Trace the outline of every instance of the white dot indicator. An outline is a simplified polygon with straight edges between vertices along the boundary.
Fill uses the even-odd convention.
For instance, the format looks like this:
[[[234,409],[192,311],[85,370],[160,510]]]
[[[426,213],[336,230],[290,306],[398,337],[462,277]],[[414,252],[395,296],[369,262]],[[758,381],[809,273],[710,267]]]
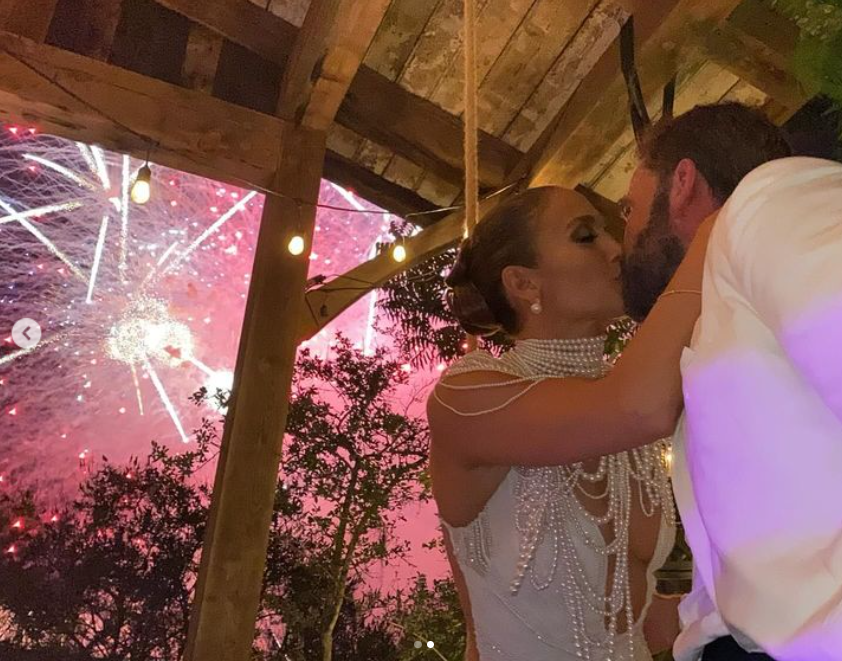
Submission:
[[[420,649],[422,646],[423,645],[421,641],[415,641],[414,646],[415,649]]]
[[[432,641],[427,641],[427,647],[431,649],[434,648],[434,642]]]

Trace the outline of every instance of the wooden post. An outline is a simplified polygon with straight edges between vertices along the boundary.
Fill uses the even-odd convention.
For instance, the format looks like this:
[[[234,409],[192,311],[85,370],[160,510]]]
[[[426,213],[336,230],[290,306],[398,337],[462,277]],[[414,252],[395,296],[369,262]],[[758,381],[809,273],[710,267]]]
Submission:
[[[325,153],[326,133],[389,4],[387,0],[314,0],[294,47],[279,97],[278,116],[295,118],[298,127],[285,130],[273,188],[285,197],[268,196],[261,224],[234,383],[215,480],[209,525],[204,538],[202,561],[187,641],[186,661],[247,661],[250,657],[261,590],[298,337],[310,251],[294,258],[286,249],[294,231],[303,235],[307,246],[311,245]]]
[[[246,661],[250,658],[261,589],[297,343],[298,321],[301,317],[309,251],[295,258],[286,249],[295,227],[310,241],[314,227],[316,207],[309,205],[300,206],[289,199],[268,196],[263,213],[237,363],[232,400],[229,407],[216,476],[209,524],[205,535],[202,559],[185,655],[186,661]],[[318,198],[325,148],[325,134],[291,126],[285,130],[276,178],[277,190],[291,198],[315,202]]]

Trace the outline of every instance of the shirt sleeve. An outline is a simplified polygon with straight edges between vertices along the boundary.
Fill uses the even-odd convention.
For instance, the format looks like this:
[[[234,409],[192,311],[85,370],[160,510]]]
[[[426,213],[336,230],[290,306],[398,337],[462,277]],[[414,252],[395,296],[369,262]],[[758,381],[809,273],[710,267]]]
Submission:
[[[733,286],[773,335],[796,370],[842,422],[842,364],[835,345],[842,322],[842,164],[810,158],[788,158],[768,164],[751,173],[738,188],[720,216],[711,243],[723,249],[734,279]]]

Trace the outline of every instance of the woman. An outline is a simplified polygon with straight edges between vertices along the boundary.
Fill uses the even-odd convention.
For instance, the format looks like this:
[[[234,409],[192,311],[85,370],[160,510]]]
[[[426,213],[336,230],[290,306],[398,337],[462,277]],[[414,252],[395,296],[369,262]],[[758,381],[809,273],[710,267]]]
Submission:
[[[667,291],[610,375],[603,358],[606,325],[622,314],[619,245],[606,233],[604,220],[582,195],[550,187],[529,190],[496,208],[463,245],[449,280],[452,308],[467,332],[480,336],[502,330],[515,340],[515,348],[498,360],[484,352],[472,352],[445,372],[429,401],[428,414],[432,435],[431,464],[433,487],[468,627],[469,659],[642,661],[652,659],[642,629],[654,592],[654,572],[666,559],[674,540],[674,516],[661,443],[655,441],[671,434],[681,405],[679,359],[697,317],[706,231],[695,241]]]

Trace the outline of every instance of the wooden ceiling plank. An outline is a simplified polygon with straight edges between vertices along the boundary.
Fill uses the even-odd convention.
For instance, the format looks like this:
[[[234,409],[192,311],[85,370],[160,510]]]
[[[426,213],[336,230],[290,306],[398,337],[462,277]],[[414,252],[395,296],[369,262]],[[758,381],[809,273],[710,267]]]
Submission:
[[[254,52],[269,61],[282,66],[286,64],[295,42],[298,30],[295,26],[246,0],[154,0],[158,3],[221,34],[226,38]]]
[[[628,112],[618,112],[618,99],[626,99],[625,82],[620,68],[619,46],[616,40],[585,78],[551,125],[519,167],[518,172],[527,172],[533,185],[550,183],[571,186],[580,183],[605,145],[616,141],[629,124]],[[692,0],[638,0],[634,2],[638,70],[642,84],[649,90],[662,86],[675,75],[678,60],[692,33],[696,34],[707,26],[712,27],[724,21],[734,9],[740,0],[707,0],[703,3]]]
[[[614,41],[629,15],[610,0],[602,0],[576,34],[569,42],[544,80],[520,110],[503,135],[507,143],[524,152],[529,150],[576,90],[579,84]]]
[[[430,19],[442,0],[393,0],[364,60],[365,65],[392,81],[396,81],[403,71]]]
[[[505,49],[483,81],[479,93],[480,127],[492,135],[502,135],[541,83],[564,49],[590,15],[596,0],[539,0],[531,9],[508,43]]]
[[[781,52],[774,50],[751,36],[741,32],[728,21],[715,28],[706,35],[699,45],[704,55],[732,72],[772,97],[776,102],[789,110],[790,116],[796,112],[809,100],[810,96],[800,84],[791,71],[791,54],[786,59]]]
[[[478,17],[477,26],[477,57],[476,62],[477,80],[483,81],[502,54],[511,38],[536,0],[491,0]],[[461,42],[443,75],[434,88],[429,98],[434,103],[454,115],[461,115],[464,110],[464,80],[465,70],[464,46]]]
[[[215,80],[225,38],[198,23],[191,26],[182,73],[183,82],[187,87],[212,95]]]

